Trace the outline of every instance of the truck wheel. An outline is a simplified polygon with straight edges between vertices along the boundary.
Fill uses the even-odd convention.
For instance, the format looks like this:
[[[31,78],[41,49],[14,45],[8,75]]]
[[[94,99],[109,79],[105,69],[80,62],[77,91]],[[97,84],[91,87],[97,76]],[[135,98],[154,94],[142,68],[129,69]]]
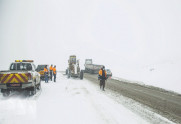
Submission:
[[[35,86],[30,88],[29,90],[28,88],[28,92],[29,96],[31,96],[36,94],[36,88],[37,90],[36,86],[35,84]]]
[[[28,97],[30,95],[30,91],[27,89],[25,89],[24,94],[25,97]]]
[[[8,97],[10,95],[10,91],[4,91],[3,94],[4,97]]]
[[[37,89],[40,90],[41,88],[41,79],[38,85],[37,84]]]
[[[80,78],[82,81],[84,73],[83,70],[81,70],[80,74]]]
[[[37,88],[35,87],[37,86],[33,87],[31,91],[31,95],[35,95],[36,94],[36,90]]]

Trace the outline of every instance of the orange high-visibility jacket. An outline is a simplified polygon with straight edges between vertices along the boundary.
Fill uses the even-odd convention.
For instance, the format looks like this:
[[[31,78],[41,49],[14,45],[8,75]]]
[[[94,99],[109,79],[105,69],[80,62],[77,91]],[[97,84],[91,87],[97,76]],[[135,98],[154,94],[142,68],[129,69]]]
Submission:
[[[51,65],[49,69],[52,71],[53,69],[53,67]]]
[[[46,68],[44,68],[44,72],[48,72],[48,69]]]
[[[53,68],[53,74],[56,74],[56,68]]]
[[[99,75],[102,76],[102,68],[99,72]],[[105,70],[104,69],[105,75],[106,78],[107,76],[107,74]]]

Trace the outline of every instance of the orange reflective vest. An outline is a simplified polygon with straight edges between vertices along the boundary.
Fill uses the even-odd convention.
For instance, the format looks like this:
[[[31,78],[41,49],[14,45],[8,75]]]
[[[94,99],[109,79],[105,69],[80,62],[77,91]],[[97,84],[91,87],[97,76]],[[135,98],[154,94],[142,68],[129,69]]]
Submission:
[[[48,69],[46,68],[44,68],[44,72],[48,72]]]
[[[56,74],[56,68],[53,68],[53,74]]]
[[[53,67],[51,65],[49,69],[50,69],[51,72],[53,69]]]
[[[102,68],[99,72],[99,75],[102,76]],[[107,74],[105,70],[104,69],[105,77],[107,77]]]

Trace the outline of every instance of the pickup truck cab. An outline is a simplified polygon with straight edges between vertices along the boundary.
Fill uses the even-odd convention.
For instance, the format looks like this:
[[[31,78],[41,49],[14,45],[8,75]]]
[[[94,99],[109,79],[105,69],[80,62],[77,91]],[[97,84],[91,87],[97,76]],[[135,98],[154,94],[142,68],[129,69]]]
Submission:
[[[4,71],[0,71],[0,87],[1,91],[3,94],[3,96],[8,96],[12,91],[17,90],[23,90],[27,91],[28,95],[32,95],[36,94],[36,90],[39,89],[40,89],[41,84],[40,75],[39,73],[35,71],[36,67],[32,60],[15,60],[15,62],[11,63],[9,69],[9,70]]]

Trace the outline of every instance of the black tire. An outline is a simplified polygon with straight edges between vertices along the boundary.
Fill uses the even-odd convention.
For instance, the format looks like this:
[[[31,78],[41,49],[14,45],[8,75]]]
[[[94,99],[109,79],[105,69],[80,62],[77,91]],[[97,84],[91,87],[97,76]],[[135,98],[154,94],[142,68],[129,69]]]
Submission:
[[[70,78],[71,77],[70,70],[68,70],[68,78]]]
[[[3,97],[8,97],[10,95],[10,91],[7,91],[3,92]]]
[[[30,91],[31,91],[31,95],[35,95],[36,94],[37,86],[36,80],[34,81],[35,83],[34,87],[32,87]]]
[[[31,93],[30,88],[28,88],[24,90],[24,96],[27,97],[31,96]]]
[[[37,89],[35,85],[34,87],[32,87],[31,91],[31,95],[35,95],[36,93],[36,91]]]
[[[84,73],[83,70],[81,70],[80,74],[80,78],[82,81]]]
[[[37,84],[37,89],[40,90],[41,88],[41,79],[38,85]]]

